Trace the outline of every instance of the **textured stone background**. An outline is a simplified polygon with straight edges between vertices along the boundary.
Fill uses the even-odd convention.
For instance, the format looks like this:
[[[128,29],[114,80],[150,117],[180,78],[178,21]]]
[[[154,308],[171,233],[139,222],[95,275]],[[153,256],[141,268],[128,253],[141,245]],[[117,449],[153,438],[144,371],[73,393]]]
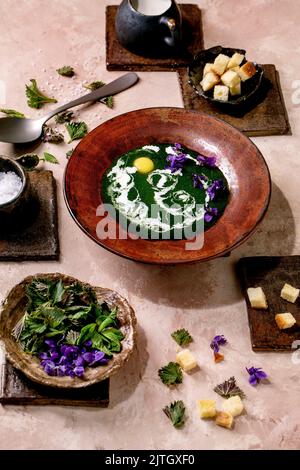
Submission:
[[[299,254],[299,128],[299,105],[292,104],[293,82],[299,78],[300,47],[296,19],[300,13],[300,4],[295,0],[204,0],[197,2],[203,9],[205,45],[209,47],[218,44],[246,48],[249,57],[263,63],[275,63],[279,71],[294,136],[253,138],[267,160],[271,171],[274,187],[271,205],[267,216],[256,234],[230,257],[199,265],[163,268],[135,264],[104,251],[85,236],[71,219],[63,202],[62,177],[66,161],[64,152],[73,146],[44,145],[37,149],[40,153],[45,150],[55,153],[61,164],[53,169],[58,183],[61,259],[59,263],[0,263],[0,301],[8,290],[25,276],[39,272],[61,271],[92,283],[115,289],[127,297],[136,310],[139,323],[139,337],[138,352],[129,363],[111,382],[111,403],[108,410],[49,407],[23,407],[0,408],[0,449],[231,449],[297,449],[300,439],[299,380],[300,364],[294,365],[289,354],[256,354],[251,351],[245,304],[234,271],[234,261],[245,255]],[[82,94],[82,82],[96,80],[109,81],[119,76],[119,72],[109,73],[105,67],[105,6],[112,2],[105,0],[2,0],[0,6],[0,53],[1,107],[15,108],[33,117],[44,114],[45,110],[37,111],[27,108],[24,87],[32,77],[45,89],[62,103]],[[183,106],[175,73],[140,73],[141,81],[137,86],[116,97],[114,111],[100,104],[84,107],[75,113],[86,121],[91,129],[114,116],[134,109],[155,106]],[[245,402],[248,413],[237,419],[235,429],[231,432],[199,419],[196,404],[197,399],[214,397],[212,386],[234,374],[247,394]],[[176,347],[169,333],[181,326],[187,327],[196,339],[192,347],[202,370],[186,378],[178,390],[170,391],[157,380],[157,368],[174,358]],[[174,430],[160,410],[173,399],[185,399],[189,417],[184,430]],[[216,333],[224,333],[230,343],[226,348],[226,362],[214,366],[208,343]],[[271,383],[254,389],[248,386],[245,365],[261,366],[270,374]],[[74,65],[77,73],[75,79],[64,79],[56,74],[55,69],[66,64]],[[0,143],[0,154],[15,155],[12,146]]]

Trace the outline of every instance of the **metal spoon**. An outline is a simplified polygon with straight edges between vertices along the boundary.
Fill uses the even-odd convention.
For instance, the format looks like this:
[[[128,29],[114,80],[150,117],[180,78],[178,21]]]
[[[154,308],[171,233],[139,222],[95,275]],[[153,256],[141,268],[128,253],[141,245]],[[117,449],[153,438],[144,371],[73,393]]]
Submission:
[[[138,81],[139,77],[134,73],[130,72],[125,75],[102,87],[75,100],[65,104],[58,108],[52,111],[47,115],[41,118],[37,119],[9,118],[4,118],[0,119],[0,141],[10,143],[26,143],[31,142],[41,137],[43,125],[54,116],[73,107],[92,101],[104,98],[108,96],[114,95],[131,87]]]

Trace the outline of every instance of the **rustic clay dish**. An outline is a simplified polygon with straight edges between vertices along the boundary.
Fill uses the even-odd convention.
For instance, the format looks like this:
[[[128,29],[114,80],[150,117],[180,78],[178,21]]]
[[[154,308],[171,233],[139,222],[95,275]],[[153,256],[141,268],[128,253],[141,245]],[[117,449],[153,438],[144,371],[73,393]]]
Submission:
[[[122,351],[118,354],[114,354],[113,358],[109,361],[108,365],[94,368],[87,368],[83,378],[57,377],[53,377],[46,374],[39,364],[39,360],[29,354],[25,353],[11,335],[13,329],[23,315],[26,307],[27,301],[25,294],[26,286],[35,278],[45,278],[55,280],[61,280],[66,283],[72,283],[78,280],[72,277],[57,273],[53,274],[38,274],[35,276],[29,276],[11,290],[3,304],[0,319],[0,337],[4,343],[8,360],[13,366],[21,371],[30,379],[43,385],[59,388],[81,388],[86,387],[101,381],[111,376],[119,370],[128,360],[134,350],[136,338],[136,320],[134,312],[126,300],[117,293],[109,289],[90,286],[95,290],[98,300],[107,302],[110,307],[118,306],[118,318],[121,326],[121,330],[125,337],[122,343]],[[88,284],[80,282],[84,285],[89,286]]]
[[[270,175],[265,161],[258,149],[249,139],[233,127],[220,120],[205,114],[178,108],[149,108],[124,114],[110,120],[96,128],[83,139],[75,149],[68,163],[65,174],[65,198],[72,217],[87,235],[100,245],[114,253],[136,261],[155,264],[171,264],[192,262],[214,258],[225,254],[246,240],[256,228],[264,216],[268,207],[271,189]],[[185,146],[206,156],[216,156],[218,165],[226,177],[231,191],[230,199],[224,213],[215,225],[205,232],[203,248],[198,250],[186,250],[186,240],[159,240],[108,238],[99,240],[97,236],[97,225],[103,217],[95,213],[102,202],[101,191],[101,183],[103,175],[114,159],[128,151],[141,146],[165,142],[172,143],[178,142]],[[122,232],[123,228],[116,226]]]
[[[201,51],[194,59],[190,66],[188,68],[189,82],[190,84],[198,95],[217,105],[233,109],[238,108],[244,105],[254,98],[261,86],[264,73],[262,67],[255,63],[257,73],[250,79],[245,82],[242,82],[242,95],[234,97],[232,95],[226,103],[213,98],[213,89],[206,92],[205,93],[200,83],[202,81],[204,68],[207,63],[212,63],[219,54],[224,54],[230,57],[236,52],[245,55],[246,51],[241,49],[227,48],[220,46],[216,46],[209,49]],[[242,65],[246,62],[245,58]]]

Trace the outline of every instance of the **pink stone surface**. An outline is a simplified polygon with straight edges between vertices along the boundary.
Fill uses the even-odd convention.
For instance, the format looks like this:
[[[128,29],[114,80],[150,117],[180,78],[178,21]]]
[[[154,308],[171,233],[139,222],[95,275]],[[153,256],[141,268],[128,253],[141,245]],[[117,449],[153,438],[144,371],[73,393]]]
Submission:
[[[0,301],[4,298],[10,288],[31,273],[61,271],[91,283],[115,289],[128,298],[136,311],[139,324],[138,351],[122,371],[111,380],[111,402],[108,409],[97,409],[50,407],[0,407],[0,449],[298,449],[300,440],[299,378],[300,360],[292,362],[291,354],[255,353],[251,350],[246,308],[234,270],[234,263],[244,255],[286,255],[299,253],[299,173],[300,169],[299,148],[300,115],[294,86],[300,88],[299,63],[300,52],[297,19],[300,14],[300,3],[293,0],[274,1],[270,0],[203,0],[196,3],[203,9],[203,22],[206,47],[218,44],[246,49],[250,58],[262,63],[275,63],[280,73],[281,82],[293,132],[293,136],[257,138],[253,140],[268,161],[274,185],[271,205],[267,216],[255,235],[229,257],[198,265],[161,268],[136,264],[107,252],[88,239],[73,222],[64,204],[62,193],[62,179],[66,161],[65,154],[73,145],[42,144],[35,150],[41,154],[45,151],[55,154],[61,162],[59,166],[46,166],[53,170],[58,183],[59,223],[61,254],[61,262],[0,263]],[[95,80],[111,81],[122,73],[105,71],[105,6],[112,2],[105,0],[26,0],[0,0],[0,107],[16,108],[31,117],[42,115],[52,104],[38,111],[27,107],[24,88],[31,78],[36,78],[42,89],[63,103],[83,94],[82,84]],[[114,116],[134,109],[155,106],[183,106],[175,73],[139,73],[141,80],[138,85],[115,98],[115,107],[112,111],[99,103],[76,110],[76,115],[87,122],[90,130]],[[198,399],[217,398],[212,389],[213,385],[234,375],[248,396],[245,400],[246,413],[237,419],[234,430],[230,431],[218,427],[212,422],[199,419],[196,403]],[[170,390],[157,379],[157,369],[175,357],[176,346],[169,334],[180,326],[188,328],[196,340],[191,347],[200,365],[200,372],[184,377],[184,383],[175,390]],[[184,399],[189,418],[183,430],[173,429],[160,409],[175,399]],[[218,365],[213,364],[209,343],[214,334],[224,334],[230,342],[225,348],[226,360]],[[252,388],[247,382],[245,366],[261,366],[270,376],[270,384]],[[77,76],[71,79],[59,77],[55,70],[62,65],[73,65]],[[17,155],[12,145],[0,144],[0,154]]]

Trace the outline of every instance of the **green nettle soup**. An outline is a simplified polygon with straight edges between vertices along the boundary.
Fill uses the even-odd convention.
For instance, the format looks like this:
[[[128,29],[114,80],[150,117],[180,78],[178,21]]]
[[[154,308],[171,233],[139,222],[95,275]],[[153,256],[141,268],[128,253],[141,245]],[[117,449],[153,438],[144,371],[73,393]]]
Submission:
[[[225,210],[230,195],[227,181],[222,171],[218,168],[216,158],[203,156],[179,144],[162,144],[148,145],[133,150],[119,157],[105,173],[102,186],[104,203],[113,205],[117,219],[129,231],[133,230],[145,238],[161,239],[189,238],[200,230],[206,230],[216,223]]]

